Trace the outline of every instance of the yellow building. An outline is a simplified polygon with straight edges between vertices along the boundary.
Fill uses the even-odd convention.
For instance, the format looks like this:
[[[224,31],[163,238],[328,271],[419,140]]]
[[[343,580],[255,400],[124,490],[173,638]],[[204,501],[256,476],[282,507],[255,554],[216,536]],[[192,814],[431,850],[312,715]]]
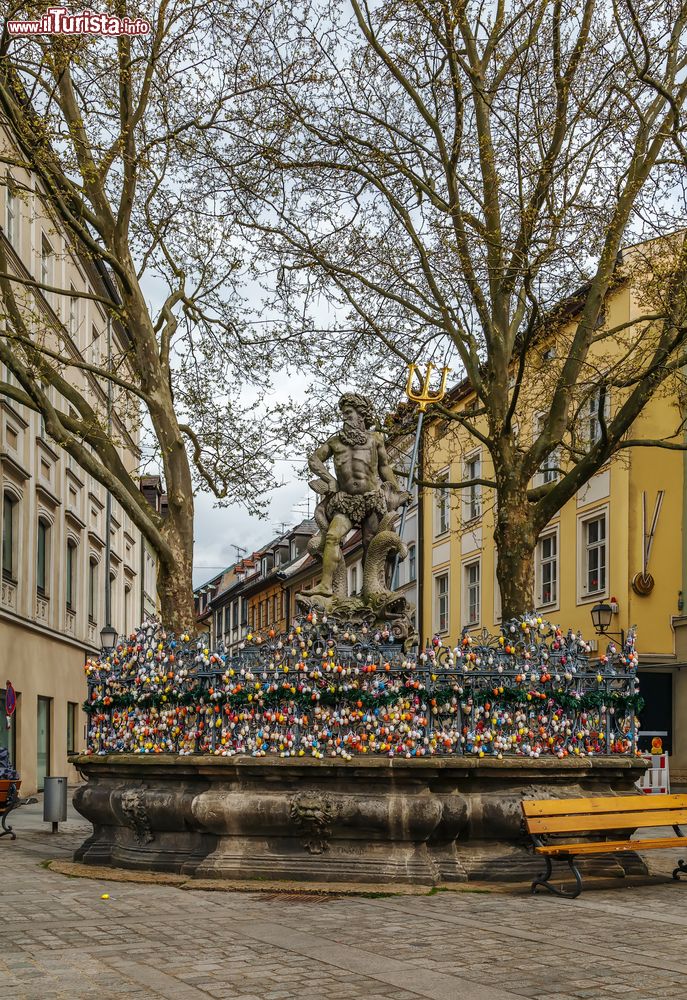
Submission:
[[[611,603],[614,611],[608,631],[616,633],[637,625],[641,691],[647,703],[641,715],[641,730],[646,736],[659,732],[672,755],[672,779],[687,779],[687,618],[681,615],[687,568],[685,553],[685,460],[682,452],[641,446],[623,451],[599,471],[554,517],[538,539],[535,569],[535,605],[543,617],[595,640],[601,650],[609,640],[594,633],[590,611],[599,602]],[[445,643],[454,645],[464,629],[498,632],[501,618],[494,543],[495,493],[489,488],[474,486],[459,490],[424,489],[421,500],[422,542],[422,617],[424,636],[436,632]],[[456,423],[433,420],[425,431],[425,478],[452,482],[491,477],[491,460],[486,448]],[[677,383],[654,397],[632,427],[632,438],[657,439],[674,435],[683,417]],[[605,306],[607,328],[633,320],[639,308],[630,281],[615,289]],[[528,416],[516,430],[526,444],[538,427],[537,399],[546,391],[539,373],[525,389],[520,411]],[[591,439],[598,433],[598,396],[579,413],[580,437]],[[565,350],[566,326],[541,352],[553,365]],[[462,411],[473,404],[474,393],[465,385],[453,393],[451,406]],[[554,455],[534,478],[533,487],[555,479],[559,465]],[[651,541],[648,571],[655,583],[648,594],[635,578],[644,568],[643,551]],[[611,392],[605,405],[610,415],[620,403]],[[653,535],[651,527],[660,491],[663,497]]]

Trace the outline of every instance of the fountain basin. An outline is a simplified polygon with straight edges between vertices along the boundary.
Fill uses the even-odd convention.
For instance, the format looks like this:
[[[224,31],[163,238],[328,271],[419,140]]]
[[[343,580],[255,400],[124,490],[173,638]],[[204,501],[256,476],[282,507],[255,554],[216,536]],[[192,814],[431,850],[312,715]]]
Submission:
[[[93,835],[75,852],[75,860],[88,864],[183,874],[191,877],[239,880],[261,879],[339,883],[405,883],[425,885],[476,880],[523,880],[541,869],[541,861],[531,855],[521,828],[521,798],[558,798],[631,793],[646,764],[640,759],[621,755],[557,759],[446,757],[422,759],[357,758],[351,761],[238,756],[109,754],[72,756],[70,760],[86,780],[73,795],[75,808],[94,825]],[[591,860],[589,869],[618,874],[643,870],[636,856],[609,857]]]

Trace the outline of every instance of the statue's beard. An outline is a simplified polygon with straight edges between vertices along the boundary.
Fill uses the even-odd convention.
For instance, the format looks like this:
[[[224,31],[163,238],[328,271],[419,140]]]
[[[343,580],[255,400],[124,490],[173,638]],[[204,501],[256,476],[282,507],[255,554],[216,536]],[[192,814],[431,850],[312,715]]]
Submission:
[[[366,444],[368,440],[368,435],[367,431],[361,429],[350,423],[344,422],[343,429],[340,434],[341,441],[350,446],[361,446]]]

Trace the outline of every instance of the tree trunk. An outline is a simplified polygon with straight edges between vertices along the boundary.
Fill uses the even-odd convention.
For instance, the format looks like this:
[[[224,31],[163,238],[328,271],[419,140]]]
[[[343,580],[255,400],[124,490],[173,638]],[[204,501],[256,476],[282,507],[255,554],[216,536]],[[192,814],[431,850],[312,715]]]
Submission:
[[[498,516],[494,536],[498,557],[497,578],[501,596],[502,621],[533,611],[534,605],[534,557],[537,540],[529,514],[526,490],[517,490],[499,494]]]
[[[176,633],[188,632],[193,635],[195,618],[193,590],[193,499],[190,495],[180,511],[173,512],[171,508],[164,525],[163,532],[173,555],[172,562],[159,560],[158,565],[157,587],[161,611],[161,618],[163,625]]]

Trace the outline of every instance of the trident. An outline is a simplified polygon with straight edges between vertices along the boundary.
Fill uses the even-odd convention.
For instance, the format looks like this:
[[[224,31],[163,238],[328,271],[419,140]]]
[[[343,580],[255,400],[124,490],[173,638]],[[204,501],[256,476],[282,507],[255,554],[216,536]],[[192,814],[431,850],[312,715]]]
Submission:
[[[423,380],[419,367],[413,363],[409,364],[409,372],[406,387],[406,395],[409,401],[418,404],[419,410],[415,439],[409,467],[407,482],[407,491],[411,491],[416,467],[422,430],[424,415],[430,403],[440,402],[445,396],[447,377],[451,368],[444,366],[441,371],[441,382],[438,390],[431,392],[430,387],[430,380],[434,365],[430,362],[427,366],[426,373]],[[408,503],[407,499],[402,505],[401,516],[398,533],[402,540],[405,525]],[[396,579],[398,574],[399,552],[395,556],[392,578],[392,589],[396,588]],[[419,392],[412,387],[416,374],[421,384]]]
[[[422,416],[430,403],[441,401],[445,394],[447,376],[450,370],[447,366],[443,366],[440,388],[433,394],[430,389],[430,379],[434,367],[433,363],[428,363],[426,374],[423,381],[419,373],[419,366],[411,362],[409,366],[409,373],[406,388],[406,394],[409,401],[417,403]],[[419,392],[413,390],[413,381],[417,373],[422,386]],[[422,418],[421,416],[418,423],[421,424]]]

